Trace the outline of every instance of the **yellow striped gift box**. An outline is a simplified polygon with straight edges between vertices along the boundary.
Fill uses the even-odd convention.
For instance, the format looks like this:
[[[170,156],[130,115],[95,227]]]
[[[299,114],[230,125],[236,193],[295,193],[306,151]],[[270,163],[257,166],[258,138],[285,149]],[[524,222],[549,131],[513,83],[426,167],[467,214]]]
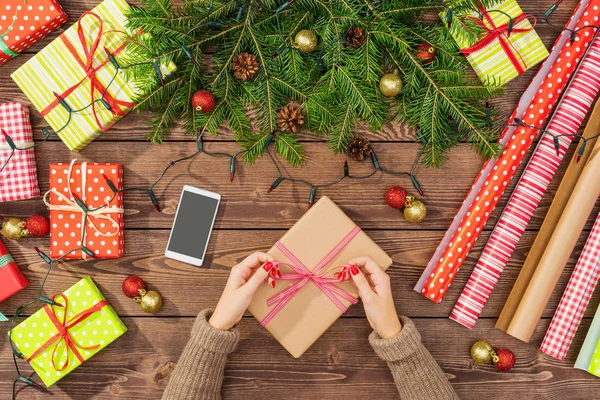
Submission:
[[[497,86],[505,84],[520,74],[507,53],[507,47],[519,64],[524,72],[544,60],[549,54],[546,48],[528,19],[525,18],[514,24],[514,30],[526,30],[526,32],[506,32],[478,50],[465,56],[484,85]],[[509,20],[508,15],[514,19],[522,15],[523,11],[515,0],[509,0],[496,5],[485,12],[486,17],[481,19],[482,15],[475,11],[468,16],[480,21],[489,29],[493,29],[488,19],[489,17],[495,26],[499,27],[507,24]],[[463,34],[461,25],[453,22],[450,32],[457,43],[460,49],[466,49],[476,44],[469,41],[468,36]],[[453,19],[464,18],[468,15],[455,15]],[[443,21],[447,19],[445,12],[440,15]],[[501,40],[508,44],[503,48]],[[486,32],[480,39],[487,37]]]
[[[78,151],[82,149],[124,115],[134,106],[132,100],[136,94],[134,85],[126,79],[122,71],[116,73],[115,67],[109,62],[105,47],[112,53],[116,53],[117,60],[123,57],[126,37],[125,25],[126,21],[125,13],[130,7],[124,0],[105,0],[90,12],[83,14],[79,21],[72,26],[12,74],[12,78],[27,96],[37,110],[41,112],[48,124],[56,131],[60,130],[58,135],[70,150]],[[80,110],[102,97],[102,88],[109,87],[104,98],[111,104],[108,108],[100,102],[82,111],[73,113],[69,121],[69,111],[58,102],[55,93],[59,95],[72,110]],[[95,72],[86,74],[86,68],[90,63]]]

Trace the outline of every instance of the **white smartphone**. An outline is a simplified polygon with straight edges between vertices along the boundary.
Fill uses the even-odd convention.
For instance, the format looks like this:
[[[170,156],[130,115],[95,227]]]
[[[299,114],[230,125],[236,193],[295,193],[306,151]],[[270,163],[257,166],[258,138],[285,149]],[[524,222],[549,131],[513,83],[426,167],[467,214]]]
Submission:
[[[165,253],[166,257],[188,263],[197,266],[202,265],[216,216],[221,197],[219,194],[194,187],[185,185],[182,192],[167,246]]]

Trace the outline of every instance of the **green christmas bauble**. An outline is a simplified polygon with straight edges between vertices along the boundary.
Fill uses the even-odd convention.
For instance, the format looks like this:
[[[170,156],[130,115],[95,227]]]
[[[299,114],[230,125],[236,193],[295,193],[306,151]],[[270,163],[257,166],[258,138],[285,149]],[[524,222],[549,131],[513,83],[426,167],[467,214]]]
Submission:
[[[295,37],[295,44],[298,49],[304,52],[312,52],[316,50],[318,44],[318,40],[315,34],[311,31],[306,29],[298,32]]]
[[[380,83],[380,89],[383,95],[387,97],[395,97],[401,92],[403,85],[401,78],[397,75],[393,73],[388,73],[381,78]]]

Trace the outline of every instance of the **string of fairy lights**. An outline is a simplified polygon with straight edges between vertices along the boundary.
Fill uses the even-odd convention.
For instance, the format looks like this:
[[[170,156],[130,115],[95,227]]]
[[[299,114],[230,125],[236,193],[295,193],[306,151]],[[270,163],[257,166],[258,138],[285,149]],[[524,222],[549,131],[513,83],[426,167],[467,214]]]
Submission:
[[[373,171],[363,175],[352,175],[347,161],[344,163],[342,176],[326,183],[316,184],[304,179],[298,179],[284,174],[277,160],[269,148],[278,131],[274,131],[269,134],[264,142],[264,152],[272,162],[278,174],[268,190],[269,193],[286,181],[305,185],[310,188],[308,201],[309,207],[313,204],[319,189],[330,187],[348,179],[368,179],[380,172],[384,174],[407,176],[416,190],[423,196],[423,189],[415,174],[416,169],[424,152],[425,148],[420,149],[410,171],[393,171],[382,166],[375,152],[370,155]],[[150,62],[127,65],[121,65],[112,53],[105,49],[109,60],[115,69],[113,77],[99,98],[94,100],[88,105],[80,109],[72,109],[66,100],[55,94],[59,103],[68,113],[67,121],[64,126],[52,133],[46,128],[42,128],[43,140],[28,146],[19,147],[5,130],[0,130],[11,151],[7,159],[0,169],[1,174],[17,150],[24,151],[38,147],[63,130],[71,122],[73,114],[80,113],[100,102],[110,112],[111,107],[104,97],[120,71],[142,64],[153,65],[158,81],[164,86],[165,80],[160,67],[160,55]],[[92,259],[96,258],[93,251],[83,245],[66,252],[58,258],[51,258],[38,248],[34,248],[38,255],[47,265],[38,293],[38,297],[18,308],[10,321],[9,338],[15,369],[18,375],[13,383],[12,392],[13,400],[17,393],[17,384],[21,383],[27,386],[45,390],[42,386],[23,374],[19,368],[18,360],[25,358],[12,341],[12,332],[17,319],[30,307],[38,302],[52,306],[63,306],[42,294],[53,264],[61,261],[68,255],[80,250]],[[234,180],[238,159],[245,154],[246,149],[233,154],[207,150],[200,129],[196,140],[197,148],[192,154],[169,162],[157,179],[147,187],[132,187],[119,190],[107,176],[103,176],[114,197],[120,192],[137,191],[146,192],[158,212],[162,209],[154,190],[172,167],[179,163],[190,160],[201,154],[213,157],[224,157],[230,159],[229,168],[230,180]],[[577,162],[584,153],[588,142],[599,137],[600,134],[586,138],[579,134],[554,134],[541,127],[527,124],[517,118],[506,124],[496,124],[492,123],[490,104],[485,102],[486,125],[475,129],[487,127],[517,127],[521,126],[536,130],[540,135],[551,135],[557,154],[560,150],[560,137],[568,136],[579,139],[579,147],[577,151]],[[557,26],[550,22],[549,18],[564,0],[558,0],[544,13],[544,21],[553,28],[570,32],[570,41],[574,43],[580,30],[592,28],[597,30],[600,26],[585,26],[574,30]],[[197,66],[199,66],[187,44],[188,35],[201,27],[226,28],[225,24],[212,21],[193,28],[186,32],[180,46],[183,53]],[[279,20],[279,14],[288,9],[295,0],[289,0],[276,9],[270,10],[277,18],[279,32],[283,43],[273,55],[275,57],[287,49]],[[90,212],[101,210],[109,205],[110,201],[97,208],[91,209],[80,199],[74,195],[74,199],[84,216],[84,226]],[[449,116],[450,125],[456,137],[447,140],[465,140],[470,130],[459,130],[454,120]],[[450,26],[453,19],[452,9],[443,3],[429,3],[442,5],[447,8],[446,21]],[[242,17],[244,10],[250,7],[261,7],[254,5],[241,6],[238,12],[238,20]],[[433,144],[417,132],[418,139],[424,146]],[[510,32],[514,23],[513,18],[503,13],[509,18],[508,27]],[[318,61],[325,49],[315,55],[320,68],[323,63]],[[85,228],[81,242],[85,244]],[[483,13],[473,9],[483,19]],[[487,13],[503,11],[490,9]]]

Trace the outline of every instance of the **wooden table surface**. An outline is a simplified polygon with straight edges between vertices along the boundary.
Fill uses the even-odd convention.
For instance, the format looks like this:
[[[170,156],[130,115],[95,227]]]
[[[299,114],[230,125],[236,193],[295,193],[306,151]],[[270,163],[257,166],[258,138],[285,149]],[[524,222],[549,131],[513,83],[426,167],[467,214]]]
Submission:
[[[253,166],[241,166],[233,183],[229,182],[228,160],[200,156],[194,162],[178,164],[158,187],[157,194],[164,208],[159,214],[144,195],[129,192],[125,197],[125,256],[115,260],[67,262],[54,266],[46,287],[46,295],[61,292],[83,277],[91,275],[130,331],[50,389],[54,399],[94,399],[98,398],[159,399],[188,337],[197,312],[216,304],[231,266],[253,251],[268,249],[306,210],[307,188],[286,183],[267,196],[267,189],[277,175],[270,162],[262,159]],[[598,290],[592,299],[566,361],[556,361],[537,350],[587,236],[584,232],[530,343],[520,342],[493,327],[563,175],[563,166],[547,192],[474,330],[467,329],[447,318],[508,196],[503,199],[443,303],[437,306],[412,290],[484,162],[464,144],[455,148],[443,169],[420,168],[417,173],[424,188],[428,214],[426,221],[414,226],[385,204],[383,197],[390,185],[411,186],[405,179],[379,175],[367,181],[347,182],[319,192],[330,197],[359,225],[394,258],[394,265],[389,269],[398,312],[412,318],[422,334],[423,341],[462,398],[585,399],[600,398],[600,379],[572,368],[600,298]],[[373,352],[366,338],[371,331],[360,304],[347,311],[300,359],[294,359],[249,315],[241,321],[242,342],[228,363],[223,388],[224,399],[330,399],[399,398],[388,368]],[[145,116],[132,113],[78,154],[70,151],[57,139],[36,149],[40,189],[48,191],[48,163],[78,160],[122,163],[126,187],[145,186],[154,179],[169,161],[192,152],[195,144],[178,129],[162,146],[145,142]],[[163,254],[181,189],[185,183],[220,193],[223,198],[205,262],[209,268],[198,268],[165,258]],[[1,304],[0,311],[10,316],[18,306],[35,297],[46,266],[35,253],[34,246],[48,250],[48,238],[4,242],[32,285]],[[406,170],[412,162],[419,147],[414,141],[413,131],[390,123],[379,133],[368,133],[383,164]],[[339,174],[345,155],[333,156],[323,141],[305,136],[308,161],[301,169],[286,168],[288,172],[321,183]],[[164,306],[157,315],[145,314],[120,291],[123,278],[134,273],[163,295]],[[492,365],[475,365],[468,354],[471,344],[483,338],[497,347],[508,347],[516,353],[517,365],[510,373],[498,373]],[[0,102],[16,101],[31,104],[8,76],[59,34],[61,29],[0,68]],[[0,334],[0,399],[8,398],[15,373],[6,336]],[[531,70],[508,85],[504,96],[492,102],[501,112],[510,113],[535,73]],[[0,204],[0,215],[28,216],[36,212],[48,213],[39,199]],[[98,0],[59,0],[72,20],[97,4]],[[212,139],[207,148],[232,152],[238,149],[225,127],[222,135]],[[542,16],[551,0],[520,0],[524,12]],[[554,16],[556,22],[563,25],[572,12],[577,0],[565,0]],[[536,29],[549,48],[558,32],[541,23]],[[36,141],[41,139],[40,129],[46,126],[37,111],[31,110]],[[22,399],[42,398],[44,394],[28,388],[17,396]],[[353,173],[370,166],[351,163]]]

